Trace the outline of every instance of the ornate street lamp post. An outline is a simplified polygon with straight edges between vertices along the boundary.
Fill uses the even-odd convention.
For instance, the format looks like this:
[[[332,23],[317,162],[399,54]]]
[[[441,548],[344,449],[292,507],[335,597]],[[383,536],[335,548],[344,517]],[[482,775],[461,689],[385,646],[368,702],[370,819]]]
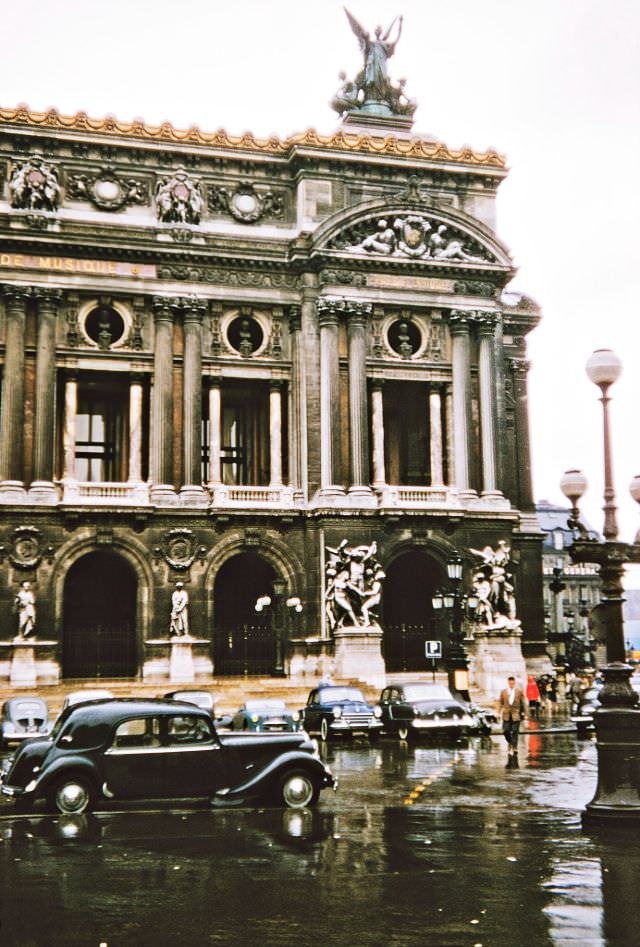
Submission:
[[[275,659],[274,676],[285,677],[285,649],[288,638],[289,618],[291,612],[295,613],[296,629],[298,622],[298,615],[304,609],[301,600],[296,596],[290,597],[285,600],[286,588],[286,582],[282,579],[275,579],[272,583],[272,596],[262,596],[257,599],[255,606],[255,611],[260,614],[266,608],[270,608],[271,625],[275,641]]]
[[[567,471],[561,479],[560,487],[573,505],[569,524],[576,536],[569,550],[573,562],[599,564],[602,584],[607,664],[602,670],[604,685],[600,695],[601,708],[595,715],[598,762],[598,784],[594,798],[587,806],[583,816],[584,823],[599,823],[624,820],[640,823],[640,710],[637,705],[638,698],[630,683],[632,669],[625,661],[622,578],[625,564],[640,561],[639,533],[634,544],[618,541],[609,416],[609,388],[619,377],[622,366],[616,355],[609,350],[598,350],[589,358],[586,368],[589,379],[600,388],[602,394],[604,445],[604,541],[590,538],[580,522],[578,504],[587,487],[586,477],[578,470]],[[635,477],[631,485],[632,496],[640,503],[640,477]]]
[[[553,577],[548,586],[553,595],[553,623],[549,638],[555,645],[555,653],[554,657],[558,680],[559,688],[558,696],[563,699],[565,695],[566,681],[566,646],[567,636],[565,626],[562,592],[566,589],[566,584],[562,581],[563,573],[563,560],[558,558],[553,569]]]
[[[447,661],[448,683],[452,693],[459,693],[465,701],[470,701],[469,690],[468,661],[464,645],[464,637],[463,622],[466,604],[473,609],[477,604],[477,597],[462,594],[463,559],[457,553],[447,561],[447,574],[452,586],[452,591],[436,592],[432,600],[433,607],[437,610],[444,608],[450,613],[449,644]]]

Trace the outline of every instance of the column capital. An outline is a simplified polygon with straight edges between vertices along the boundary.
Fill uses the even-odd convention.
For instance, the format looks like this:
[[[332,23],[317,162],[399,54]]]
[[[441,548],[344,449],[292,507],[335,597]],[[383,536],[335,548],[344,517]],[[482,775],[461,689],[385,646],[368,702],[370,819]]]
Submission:
[[[345,300],[345,310],[350,325],[354,325],[365,326],[371,317],[373,308],[371,304],[362,302]]]
[[[298,304],[292,304],[287,307],[288,324],[290,333],[293,333],[301,329],[301,306]]]
[[[34,287],[31,294],[38,302],[39,309],[43,310],[45,309],[55,311],[64,299],[64,293],[59,289],[44,287]]]
[[[381,391],[384,387],[385,383],[385,379],[377,377],[370,377],[369,380],[370,389],[373,391]]]
[[[479,335],[493,335],[499,320],[499,315],[494,311],[489,311],[477,310],[470,319],[476,327]]]
[[[451,334],[468,334],[471,322],[474,315],[474,311],[468,310],[462,310],[457,309],[449,311],[448,322]]]
[[[527,359],[514,357],[508,359],[509,366],[513,374],[526,375],[530,368],[530,363]]]
[[[4,298],[7,309],[20,310],[24,310],[27,302],[32,295],[32,287],[9,284],[0,284],[0,294]]]
[[[202,323],[205,314],[207,309],[206,303],[194,295],[176,298],[173,303],[173,308],[177,311],[182,312],[184,321]]]
[[[152,299],[152,306],[156,323],[157,322],[166,322],[173,323],[174,319],[173,310],[174,298],[159,296],[154,296]]]
[[[317,299],[317,308],[320,325],[337,325],[341,314],[345,312],[345,299],[325,297]]]
[[[143,384],[147,376],[144,372],[132,370],[128,374],[130,384]]]

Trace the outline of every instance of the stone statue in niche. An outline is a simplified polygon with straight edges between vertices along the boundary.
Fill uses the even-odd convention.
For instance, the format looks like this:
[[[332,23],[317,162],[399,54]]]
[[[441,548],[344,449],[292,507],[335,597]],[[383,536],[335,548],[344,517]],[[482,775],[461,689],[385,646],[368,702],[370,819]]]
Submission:
[[[519,627],[521,623],[516,617],[516,601],[514,592],[513,575],[509,570],[510,556],[510,548],[504,540],[500,540],[495,551],[490,545],[481,550],[471,549],[469,551],[482,560],[473,577],[473,587],[478,600],[473,619],[484,627],[491,629],[502,629],[511,630]]]
[[[176,582],[175,586],[175,590],[172,594],[172,604],[170,620],[170,637],[189,637],[188,599],[188,594],[182,582]]]
[[[332,631],[344,627],[368,627],[375,623],[377,616],[374,610],[380,603],[382,591],[382,584],[385,574],[375,556],[377,549],[376,543],[350,547],[346,539],[336,548],[326,547],[329,558],[326,568],[326,582],[325,601],[327,618]]]
[[[34,637],[36,620],[35,597],[29,581],[23,581],[15,597],[15,607],[18,617],[18,638],[23,639]]]
[[[156,189],[156,206],[158,219],[164,223],[199,224],[204,203],[199,186],[184,169],[179,169],[170,177],[159,180]]]
[[[55,211],[59,205],[60,197],[60,188],[58,182],[58,174],[55,168],[41,158],[34,156],[13,169],[9,182],[10,202],[11,206],[17,209]]]

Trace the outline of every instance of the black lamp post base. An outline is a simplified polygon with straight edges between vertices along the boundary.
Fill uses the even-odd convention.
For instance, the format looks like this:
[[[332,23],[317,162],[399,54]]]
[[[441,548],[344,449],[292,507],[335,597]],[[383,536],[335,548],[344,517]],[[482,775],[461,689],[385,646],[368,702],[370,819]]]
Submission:
[[[624,823],[640,825],[640,709],[631,708],[599,709],[595,715],[598,761],[598,782],[594,798],[586,807],[582,819],[585,826],[600,824]]]

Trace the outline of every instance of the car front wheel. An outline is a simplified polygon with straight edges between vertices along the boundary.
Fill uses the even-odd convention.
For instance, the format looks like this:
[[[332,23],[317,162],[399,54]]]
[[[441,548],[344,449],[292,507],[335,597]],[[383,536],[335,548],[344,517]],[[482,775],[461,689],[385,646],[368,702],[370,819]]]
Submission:
[[[48,797],[51,808],[64,815],[78,815],[90,810],[95,802],[95,796],[93,788],[89,781],[83,776],[63,777],[56,783]]]
[[[326,718],[322,718],[320,726],[320,736],[323,741],[327,741],[329,731],[328,722]]]
[[[286,808],[299,809],[314,806],[319,796],[319,787],[315,779],[308,773],[302,770],[291,770],[282,777],[280,783],[280,801]]]
[[[398,734],[398,738],[402,741],[407,741],[409,737],[409,727],[406,725],[400,725],[397,732]]]

